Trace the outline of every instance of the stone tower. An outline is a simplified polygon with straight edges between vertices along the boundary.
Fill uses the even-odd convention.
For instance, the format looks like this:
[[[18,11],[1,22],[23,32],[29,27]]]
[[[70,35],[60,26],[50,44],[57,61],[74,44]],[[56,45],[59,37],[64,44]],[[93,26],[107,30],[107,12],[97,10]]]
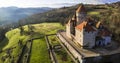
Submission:
[[[87,13],[85,8],[84,5],[81,5],[76,11],[77,24],[77,25],[81,23],[86,20],[86,17]]]

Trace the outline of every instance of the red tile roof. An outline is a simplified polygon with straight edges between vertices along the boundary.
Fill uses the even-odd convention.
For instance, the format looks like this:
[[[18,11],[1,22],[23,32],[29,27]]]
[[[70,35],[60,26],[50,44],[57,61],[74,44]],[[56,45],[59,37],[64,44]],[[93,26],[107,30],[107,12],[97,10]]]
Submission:
[[[89,22],[83,21],[82,23],[75,27],[78,29],[81,31],[81,30],[86,29],[84,30],[88,32],[95,31],[96,31],[95,27],[94,29],[93,26],[88,23]]]
[[[80,31],[86,26],[87,22],[85,21],[83,21],[83,22],[75,27],[76,28],[80,30]]]
[[[94,26],[88,25],[85,27],[85,31],[89,32],[93,31],[97,31],[92,27]]]

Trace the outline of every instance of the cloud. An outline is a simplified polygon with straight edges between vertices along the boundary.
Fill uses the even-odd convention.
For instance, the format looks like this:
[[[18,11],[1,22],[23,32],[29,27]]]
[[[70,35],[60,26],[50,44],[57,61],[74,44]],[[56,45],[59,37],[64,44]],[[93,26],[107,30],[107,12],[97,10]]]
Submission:
[[[97,1],[99,3],[110,3],[120,1],[120,0],[94,0]]]
[[[55,4],[51,4],[54,5],[74,5],[78,3],[57,3]]]
[[[64,6],[69,6],[74,5],[79,3],[90,4],[98,4],[109,3],[113,2],[120,1],[120,0],[0,0],[0,7],[6,7],[11,6],[24,7],[51,7]]]
[[[56,7],[59,8],[57,7],[62,7],[67,6],[65,7],[75,5],[79,3],[55,3],[53,4],[41,4],[41,6],[44,6],[56,8]]]

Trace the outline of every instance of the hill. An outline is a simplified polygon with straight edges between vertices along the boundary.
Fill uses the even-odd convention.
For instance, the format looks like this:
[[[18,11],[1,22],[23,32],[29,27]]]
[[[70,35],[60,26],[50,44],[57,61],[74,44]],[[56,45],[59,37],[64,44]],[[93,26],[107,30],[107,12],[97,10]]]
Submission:
[[[47,11],[53,9],[51,8],[44,7],[42,8],[25,8],[11,7],[2,7],[4,8],[0,8],[0,25],[3,24],[14,22],[18,22],[18,20],[25,18],[33,14],[46,12]]]
[[[120,24],[120,9],[119,4],[120,2],[115,2],[117,3],[106,4],[94,5],[86,4],[85,6],[89,17],[96,21],[101,21],[113,34],[113,38],[118,41],[120,41],[119,39],[120,37],[120,28],[118,28]],[[81,5],[79,3],[78,5],[69,7],[64,7],[59,9],[55,9],[44,13],[41,13],[35,14],[27,18],[20,21],[21,22],[22,22],[21,24],[35,23],[46,22],[58,22],[62,24],[63,25],[65,25],[68,20],[75,14],[75,10]]]
[[[64,24],[74,15],[76,10],[80,5],[80,4],[77,5],[69,7],[65,7],[57,9],[54,9],[50,11],[43,13],[38,13],[28,17],[25,19],[23,19],[23,22],[26,21],[26,23],[32,23],[45,22],[59,22],[63,24]],[[87,11],[89,15],[97,14],[101,14],[100,13],[107,10],[107,7],[104,5],[88,5],[86,4],[85,6]]]

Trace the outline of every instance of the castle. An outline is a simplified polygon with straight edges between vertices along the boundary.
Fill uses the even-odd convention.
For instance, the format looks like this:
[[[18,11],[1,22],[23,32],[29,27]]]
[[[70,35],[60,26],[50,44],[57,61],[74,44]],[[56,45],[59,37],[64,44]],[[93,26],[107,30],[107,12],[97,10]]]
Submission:
[[[67,22],[66,27],[66,31],[62,30],[58,31],[57,36],[60,41],[61,46],[64,48],[73,60],[76,63],[120,63],[120,59],[119,61],[120,55],[120,47],[119,43],[113,40],[111,40],[112,33],[111,35],[110,31],[105,27],[105,25],[99,21],[97,21],[91,18],[88,18],[87,12],[84,6],[85,5],[81,5],[76,11],[75,15]]]
[[[66,33],[67,37],[68,37],[74,41],[74,42],[78,44],[82,47],[92,48],[96,46],[104,46],[110,43],[111,41],[111,33],[105,28],[101,22],[92,20],[92,19],[87,17],[87,12],[84,6],[85,5],[81,5],[76,11],[75,15],[70,19],[66,25]]]

